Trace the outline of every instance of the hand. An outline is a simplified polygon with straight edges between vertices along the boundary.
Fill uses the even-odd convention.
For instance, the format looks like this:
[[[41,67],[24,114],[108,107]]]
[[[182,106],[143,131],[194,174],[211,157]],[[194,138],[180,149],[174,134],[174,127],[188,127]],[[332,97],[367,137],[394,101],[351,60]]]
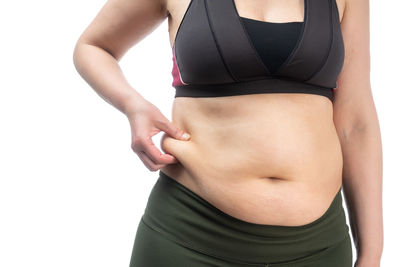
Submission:
[[[128,114],[126,114],[130,123],[131,128],[132,140],[131,147],[141,160],[150,171],[156,171],[168,164],[178,163],[177,159],[172,155],[161,152],[154,144],[151,137],[162,131],[174,138],[186,141],[190,139],[190,135],[186,138],[183,137],[184,131],[180,130],[167,119],[156,106],[146,100],[143,100],[135,107],[135,111]]]

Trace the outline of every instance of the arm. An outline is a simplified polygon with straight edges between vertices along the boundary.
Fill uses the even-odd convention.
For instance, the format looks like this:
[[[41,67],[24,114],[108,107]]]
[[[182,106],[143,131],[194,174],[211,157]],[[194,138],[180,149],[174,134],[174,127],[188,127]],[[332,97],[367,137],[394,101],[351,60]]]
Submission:
[[[357,261],[356,266],[379,266],[383,247],[382,184],[382,153],[381,138],[378,119],[371,90],[370,79],[369,11],[369,0],[346,0],[346,6],[341,25],[345,46],[345,59],[342,71],[338,78],[334,102],[334,121],[341,144],[343,156],[343,189],[348,210],[351,230],[357,251]]]
[[[144,38],[159,26],[169,14],[163,0],[108,0],[94,19],[81,35],[76,44],[73,55],[74,64],[78,72],[95,91],[107,102],[111,104],[119,110],[127,115],[129,115],[145,101],[142,96],[129,85],[120,68],[118,62],[129,49]]]
[[[165,5],[165,0],[109,0],[82,34],[76,44],[73,55],[74,64],[78,72],[84,79],[101,97],[126,115],[130,123],[132,135],[132,142],[131,147],[149,170],[156,171],[167,164],[172,164],[178,162],[173,155],[163,153],[153,144],[152,137],[161,130],[176,139],[187,140],[191,137],[183,135],[183,131],[179,129],[166,118],[157,107],[145,99],[129,85],[122,72],[118,62],[129,49],[149,34],[166,19],[169,13]]]

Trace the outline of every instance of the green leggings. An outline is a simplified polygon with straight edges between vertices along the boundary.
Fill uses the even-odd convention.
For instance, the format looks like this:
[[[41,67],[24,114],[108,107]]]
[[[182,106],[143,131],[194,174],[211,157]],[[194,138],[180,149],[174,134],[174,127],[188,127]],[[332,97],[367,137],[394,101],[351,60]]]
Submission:
[[[137,229],[129,267],[244,267],[248,266],[316,267],[352,267],[352,251],[349,228],[346,223],[344,210],[342,204],[341,187],[325,214],[312,222],[299,226],[270,225],[250,223],[231,216],[225,213],[183,185],[159,170],[159,177],[150,193],[146,207]]]

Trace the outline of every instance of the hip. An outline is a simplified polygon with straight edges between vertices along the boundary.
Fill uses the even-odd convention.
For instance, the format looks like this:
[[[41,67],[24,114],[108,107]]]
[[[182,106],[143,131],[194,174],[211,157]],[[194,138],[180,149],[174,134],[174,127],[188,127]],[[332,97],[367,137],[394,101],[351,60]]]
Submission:
[[[288,226],[250,223],[236,218],[220,210],[188,188],[161,172],[160,175],[149,196],[145,211],[141,219],[135,241],[131,262],[131,266],[152,266],[151,261],[157,260],[164,263],[163,256],[168,261],[173,260],[172,266],[288,266],[311,266],[338,267],[351,266],[352,258],[349,231],[342,205],[341,188],[337,191],[328,208],[321,217],[307,224],[299,226]],[[152,248],[158,248],[157,253],[151,252],[151,257],[142,254]],[[163,255],[163,250],[168,251],[167,255]],[[185,261],[188,265],[178,265]],[[145,248],[150,241],[151,247]]]

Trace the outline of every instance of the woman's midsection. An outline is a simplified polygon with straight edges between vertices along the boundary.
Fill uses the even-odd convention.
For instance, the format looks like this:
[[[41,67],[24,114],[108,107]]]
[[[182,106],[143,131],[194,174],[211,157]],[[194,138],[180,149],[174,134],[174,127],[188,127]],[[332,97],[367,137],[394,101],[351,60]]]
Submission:
[[[164,152],[174,155],[180,163],[165,166],[161,170],[199,195],[221,210],[239,219],[258,224],[293,225],[303,225],[320,217],[327,209],[341,185],[342,163],[342,152],[332,118],[332,103],[326,97],[307,94],[254,94],[246,95],[210,98],[197,98],[183,97],[175,98],[172,111],[172,123],[192,136],[189,141],[177,140],[166,135],[162,137],[161,147]]]

